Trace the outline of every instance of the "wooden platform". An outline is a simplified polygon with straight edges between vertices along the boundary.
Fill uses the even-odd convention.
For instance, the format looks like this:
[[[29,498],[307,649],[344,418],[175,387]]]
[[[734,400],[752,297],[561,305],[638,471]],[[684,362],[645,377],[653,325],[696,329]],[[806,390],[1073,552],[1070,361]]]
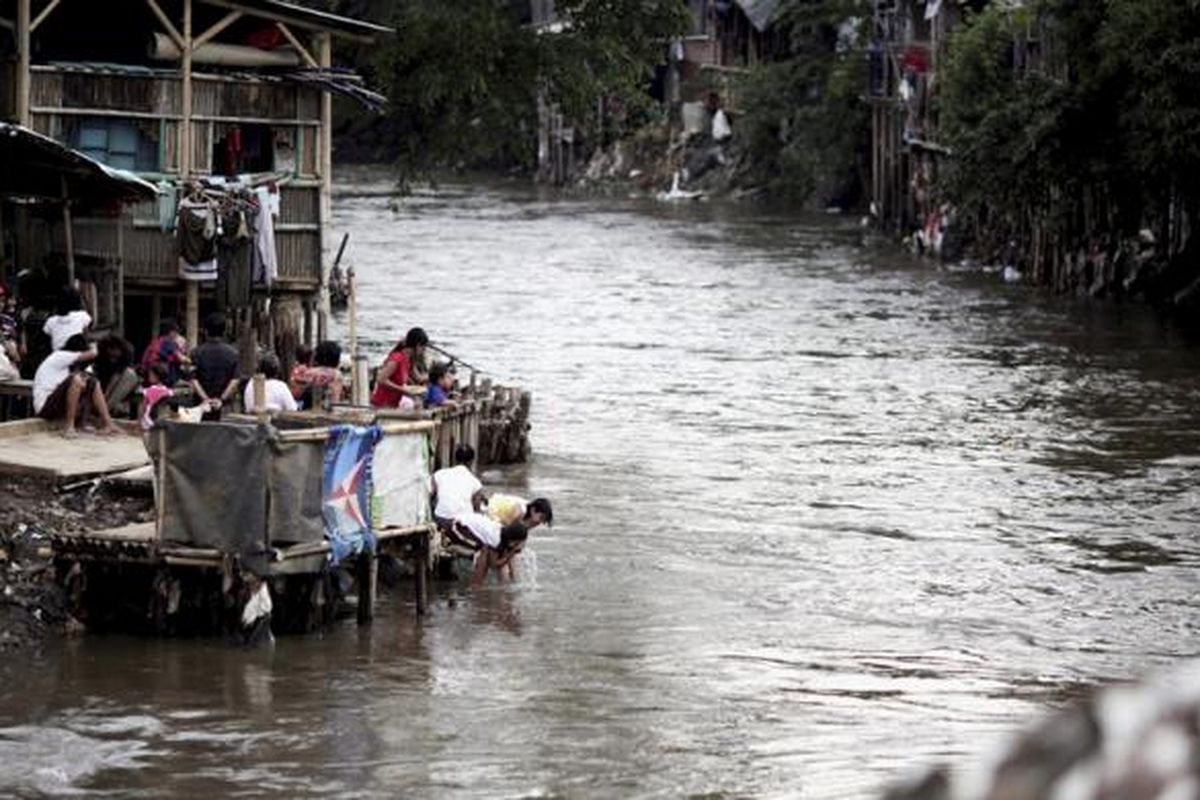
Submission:
[[[56,553],[124,561],[135,560],[148,560],[183,566],[220,567],[223,562],[223,554],[217,549],[191,547],[158,540],[154,521],[130,524],[114,528],[85,531],[54,533],[51,537],[51,546]],[[291,561],[316,557],[322,562],[331,549],[327,539],[273,550],[272,566],[279,567]],[[376,537],[381,549],[388,549],[404,540],[423,539],[433,534],[431,526],[416,526],[408,528],[390,528],[377,531]]]
[[[0,424],[0,474],[45,477],[60,483],[126,471],[149,464],[150,460],[140,437],[133,432],[117,436],[102,436],[83,434],[74,439],[66,439],[43,420],[32,419]]]

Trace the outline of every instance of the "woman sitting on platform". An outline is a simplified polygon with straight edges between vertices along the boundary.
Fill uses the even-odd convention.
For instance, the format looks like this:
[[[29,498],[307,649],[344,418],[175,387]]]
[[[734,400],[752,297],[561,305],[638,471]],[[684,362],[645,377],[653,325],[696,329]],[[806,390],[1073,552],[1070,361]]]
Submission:
[[[297,347],[295,355],[295,362],[288,380],[289,387],[293,395],[302,409],[308,406],[305,401],[309,393],[310,386],[309,371],[313,368],[314,360],[314,352],[312,348],[304,343]]]
[[[292,373],[289,383],[293,395],[302,409],[323,408],[329,404],[342,402],[344,391],[340,367],[341,361],[341,347],[336,341],[327,340],[319,343],[314,353],[311,348],[303,346],[297,350],[298,362]],[[305,354],[308,358],[303,368],[299,362],[300,354]]]
[[[418,364],[423,364],[425,349],[429,342],[429,338],[423,329],[416,327],[409,330],[404,340],[396,345],[379,370],[374,391],[371,397],[371,406],[378,408],[398,408],[406,410],[413,408],[413,401],[405,393],[405,387],[413,380],[414,370]]]
[[[272,354],[267,354],[260,359],[258,371],[265,377],[263,404],[261,408],[255,403],[255,380],[251,379],[246,385],[243,397],[243,408],[247,414],[253,413],[279,411],[297,411],[297,404],[287,384],[280,379],[281,367],[278,358]]]
[[[108,335],[98,342],[96,358],[92,365],[92,371],[99,382],[111,415],[128,418],[132,416],[130,399],[141,381],[133,365],[134,352],[132,344],[117,335]]]

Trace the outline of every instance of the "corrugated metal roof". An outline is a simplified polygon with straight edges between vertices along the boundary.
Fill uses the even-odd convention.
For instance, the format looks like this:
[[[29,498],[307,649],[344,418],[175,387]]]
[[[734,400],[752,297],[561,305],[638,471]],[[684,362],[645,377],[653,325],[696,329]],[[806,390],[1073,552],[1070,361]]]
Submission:
[[[761,32],[765,31],[774,21],[781,8],[784,4],[784,0],[734,0],[754,27]]]
[[[156,187],[128,172],[109,167],[30,129],[10,123],[0,123],[0,195],[37,200],[61,200],[64,189],[71,200],[101,203],[116,201],[132,201],[153,198],[159,193]]]

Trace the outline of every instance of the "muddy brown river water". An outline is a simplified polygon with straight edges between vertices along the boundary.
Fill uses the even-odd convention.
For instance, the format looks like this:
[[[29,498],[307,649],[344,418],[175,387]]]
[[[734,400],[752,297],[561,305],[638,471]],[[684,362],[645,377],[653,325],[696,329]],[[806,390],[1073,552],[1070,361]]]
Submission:
[[[637,199],[557,200],[522,185],[442,186],[390,207],[373,172],[343,175],[334,227],[353,233],[349,253],[361,276],[363,328],[375,356],[414,323],[470,361],[535,390],[534,462],[523,468],[486,474],[487,482],[554,499],[558,525],[537,533],[525,580],[516,588],[439,587],[430,617],[416,624],[405,594],[390,598],[369,630],[348,621],[322,636],[282,638],[272,652],[241,652],[218,642],[82,637],[0,665],[0,794],[105,796],[572,797],[871,797],[887,780],[919,763],[969,760],[1015,727],[1094,684],[1134,676],[1200,651],[1196,509],[1200,448],[1200,352],[1144,310],[1046,298],[979,269],[933,267],[867,241],[855,221],[711,203],[672,207]]]

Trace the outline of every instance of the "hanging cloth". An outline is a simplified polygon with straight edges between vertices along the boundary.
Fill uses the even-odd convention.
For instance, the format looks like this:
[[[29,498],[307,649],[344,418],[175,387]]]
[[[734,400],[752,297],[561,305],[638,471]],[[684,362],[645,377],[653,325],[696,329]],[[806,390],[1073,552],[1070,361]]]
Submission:
[[[257,204],[249,200],[238,198],[227,203],[221,214],[221,233],[218,239],[218,276],[215,291],[215,300],[218,306],[226,310],[235,310],[251,307],[252,301],[253,253],[255,246],[255,233],[252,220],[257,214]]]
[[[216,208],[206,200],[184,198],[179,204],[176,238],[179,255],[179,274],[182,279],[193,281],[208,281],[217,279],[216,243],[217,227]]]
[[[254,220],[255,230],[255,249],[256,255],[253,279],[255,287],[269,289],[278,276],[278,268],[273,216],[271,212],[272,203],[271,192],[265,187],[259,187],[254,190],[259,208]]]

